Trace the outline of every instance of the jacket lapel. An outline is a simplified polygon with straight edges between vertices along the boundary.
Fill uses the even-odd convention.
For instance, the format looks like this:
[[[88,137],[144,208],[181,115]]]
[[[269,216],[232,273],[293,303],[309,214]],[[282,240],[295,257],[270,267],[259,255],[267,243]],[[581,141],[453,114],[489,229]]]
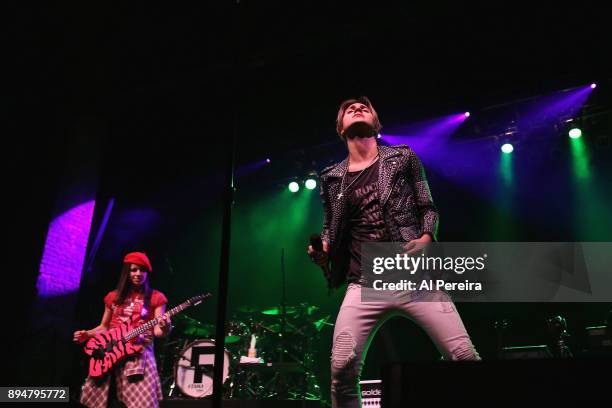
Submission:
[[[379,175],[378,182],[380,202],[381,207],[384,206],[390,195],[392,186],[399,163],[397,156],[402,155],[398,150],[385,146],[379,146],[380,163],[379,164]]]
[[[343,161],[332,167],[329,171],[325,173],[325,177],[336,177],[340,178],[343,177],[347,170],[348,159],[344,159]]]

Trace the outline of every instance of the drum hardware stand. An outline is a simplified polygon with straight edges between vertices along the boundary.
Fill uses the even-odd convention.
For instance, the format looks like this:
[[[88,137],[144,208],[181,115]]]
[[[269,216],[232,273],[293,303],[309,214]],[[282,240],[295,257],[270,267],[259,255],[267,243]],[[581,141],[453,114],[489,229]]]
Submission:
[[[280,346],[281,350],[280,357],[280,362],[284,362],[283,356],[286,352],[285,347],[285,342],[286,316],[286,291],[285,287],[286,285],[285,276],[284,253],[284,247],[281,250],[281,275],[282,279],[281,296],[281,315],[280,330]]]
[[[281,286],[280,307],[267,310],[246,309],[242,311],[249,314],[248,327],[251,335],[258,330],[262,330],[261,338],[263,342],[258,342],[257,350],[268,364],[262,365],[240,364],[234,358],[234,374],[230,376],[229,391],[225,395],[232,399],[265,399],[286,398],[315,400],[321,398],[320,390],[314,368],[313,335],[318,336],[320,329],[311,319],[312,310],[286,306],[286,277],[284,248],[281,248],[280,270],[281,274]],[[255,312],[274,316],[279,319],[269,324],[253,318]],[[240,353],[244,352],[244,342],[242,346]]]
[[[171,383],[170,388],[168,393],[168,397],[173,397],[173,395],[175,387],[175,381],[173,378],[172,385]]]
[[[173,356],[173,361],[187,360],[191,362],[188,358],[184,357],[181,352],[186,346],[189,342],[189,340],[185,339],[181,347],[175,347],[173,348],[174,350],[172,354]],[[167,397],[174,397],[174,393],[176,386],[176,377],[173,371],[172,378],[172,382],[169,387],[168,393]]]
[[[311,344],[307,345],[307,350],[301,350],[305,353],[302,359],[287,349],[286,344],[287,325],[289,325],[300,335],[305,335],[305,333],[290,322],[287,321],[286,296],[286,277],[284,253],[284,247],[281,250],[281,295],[279,345],[280,352],[279,359],[280,364],[286,363],[287,359],[292,363],[294,363],[303,371],[299,375],[303,377],[296,381],[294,377],[295,373],[290,373],[283,370],[277,371],[270,381],[264,387],[265,391],[272,385],[268,398],[272,397],[291,398],[303,398],[309,394],[310,388],[317,389],[316,379],[306,361]]]
[[[498,320],[494,322],[494,327],[497,333],[497,350],[498,358],[501,359],[503,355],[503,350],[505,346],[505,342],[504,337],[506,331],[510,326],[510,321],[506,319],[501,319],[503,320]]]
[[[160,379],[162,383],[162,389],[164,389],[166,384],[172,379],[167,396],[172,397],[173,396],[176,383],[174,382],[176,381],[174,373],[170,375],[165,375],[167,370],[167,352],[168,345],[166,344],[160,360],[161,362],[159,370],[160,373]],[[182,347],[173,346],[170,352],[172,361],[176,361],[180,354],[180,350],[186,345],[188,341],[186,339]],[[172,343],[176,343],[180,340],[177,340]],[[161,375],[165,376],[161,379]]]
[[[570,335],[567,331],[567,323],[564,317],[558,315],[547,320],[547,325],[549,330],[552,334],[555,340],[555,349],[556,353],[559,358],[572,358],[573,355],[569,347],[566,342]]]

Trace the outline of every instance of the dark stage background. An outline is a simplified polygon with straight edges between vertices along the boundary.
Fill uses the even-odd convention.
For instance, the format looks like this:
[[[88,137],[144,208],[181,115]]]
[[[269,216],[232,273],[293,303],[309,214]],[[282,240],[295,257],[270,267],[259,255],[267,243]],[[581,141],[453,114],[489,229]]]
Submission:
[[[610,211],[612,72],[609,57],[609,19],[601,8],[589,2],[519,6],[513,1],[482,5],[383,5],[325,2],[315,4],[242,2],[239,6],[229,2],[210,2],[204,8],[141,6],[41,5],[12,7],[9,39],[17,51],[10,59],[7,144],[3,150],[7,183],[9,253],[5,287],[14,329],[4,351],[12,361],[4,385],[70,385],[75,396],[86,373],[84,357],[70,342],[73,330],[97,326],[103,310],[102,297],[116,285],[122,253],[144,249],[153,261],[152,283],[175,304],[204,289],[216,293],[219,267],[224,159],[235,129],[237,136],[237,189],[233,211],[228,319],[242,306],[269,307],[281,302],[281,248],[285,253],[286,295],[288,304],[307,302],[320,308],[318,317],[330,316],[333,323],[344,291],[328,296],[322,276],[305,255],[309,234],[320,231],[321,211],[317,190],[290,194],[285,186],[294,177],[303,177],[345,157],[344,147],[335,134],[335,115],[341,99],[365,94],[372,99],[383,125],[383,134],[399,134],[407,124],[468,110],[473,114],[453,140],[484,140],[488,135],[479,119],[491,117],[493,112],[510,112],[523,101],[596,82],[598,86],[578,111],[589,156],[589,184],[574,179],[567,137],[560,129],[556,137],[523,139],[515,158],[512,189],[499,189],[496,179],[470,176],[494,171],[499,154],[496,138],[481,143],[486,155],[444,164],[433,155],[424,159],[432,193],[441,215],[439,239],[443,241],[610,241],[612,226]],[[507,318],[512,321],[511,344],[542,344],[548,341],[544,319],[559,314],[567,318],[573,351],[583,348],[585,326],[603,324],[611,304],[458,304],[468,330],[483,358],[496,358],[495,319]],[[36,285],[50,221],[59,215],[91,199],[96,201],[84,269],[78,289],[49,299],[37,296]],[[424,333],[410,322],[399,318],[383,326],[370,348],[363,379],[379,378],[381,364],[388,361],[434,360],[438,354]],[[323,328],[317,351],[318,373],[324,397],[328,398],[332,327]],[[215,297],[187,314],[205,323],[215,323]],[[110,199],[114,204],[105,228],[102,221]],[[258,169],[253,165],[267,158],[272,162]],[[92,246],[101,230],[99,247]]]

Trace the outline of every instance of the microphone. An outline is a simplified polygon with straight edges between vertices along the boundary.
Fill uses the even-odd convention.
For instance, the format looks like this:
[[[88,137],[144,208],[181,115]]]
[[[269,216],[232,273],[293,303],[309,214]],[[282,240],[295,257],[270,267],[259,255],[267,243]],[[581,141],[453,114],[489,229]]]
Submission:
[[[319,234],[312,234],[310,237],[310,243],[314,250],[319,252],[323,252],[322,240]]]
[[[322,240],[319,234],[312,234],[310,237],[310,244],[314,250],[318,252],[322,252],[323,250],[323,245]],[[329,279],[331,275],[328,264],[327,264],[320,266],[324,273],[326,278]]]

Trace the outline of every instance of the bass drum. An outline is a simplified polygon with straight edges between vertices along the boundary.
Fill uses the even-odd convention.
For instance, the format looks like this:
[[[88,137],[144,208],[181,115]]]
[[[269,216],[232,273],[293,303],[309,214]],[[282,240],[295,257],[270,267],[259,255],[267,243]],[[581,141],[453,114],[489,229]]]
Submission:
[[[215,345],[215,341],[210,339],[197,340],[186,345],[181,352],[175,365],[175,381],[176,385],[185,396],[196,398],[200,398],[212,395],[213,389],[213,378]],[[228,351],[224,349],[223,368],[223,384],[227,379],[229,374],[230,356]]]

